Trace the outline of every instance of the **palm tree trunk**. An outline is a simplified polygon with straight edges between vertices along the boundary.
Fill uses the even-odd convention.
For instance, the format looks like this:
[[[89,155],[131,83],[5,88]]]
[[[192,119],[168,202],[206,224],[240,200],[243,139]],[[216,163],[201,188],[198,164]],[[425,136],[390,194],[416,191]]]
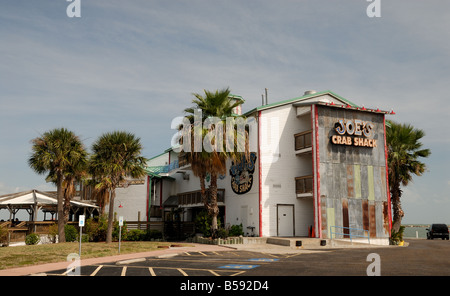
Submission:
[[[393,184],[391,191],[391,195],[393,211],[393,225],[392,229],[396,232],[400,231],[401,222],[404,215],[404,213],[402,209],[401,202],[400,197],[401,199],[401,192],[400,185],[400,183]]]
[[[114,203],[115,193],[115,189],[112,189],[109,203],[109,207],[108,224],[106,239],[106,243],[111,243],[112,241],[112,235],[114,215]]]
[[[64,224],[67,224],[69,216],[70,210],[70,201],[72,198],[73,185],[73,181],[72,179],[68,179],[66,182],[66,185],[63,191],[64,193],[64,199],[63,214]]]
[[[65,233],[64,228],[65,224],[64,217],[64,211],[63,207],[64,199],[63,187],[62,189],[63,178],[62,173],[58,172],[57,173],[57,203],[58,225],[58,242],[65,242]]]
[[[214,172],[212,172],[211,175],[210,189],[211,199],[210,204],[212,220],[211,226],[211,230],[213,238],[215,238],[217,233],[218,227],[218,223],[217,219],[219,212],[219,210],[217,200],[217,174]]]

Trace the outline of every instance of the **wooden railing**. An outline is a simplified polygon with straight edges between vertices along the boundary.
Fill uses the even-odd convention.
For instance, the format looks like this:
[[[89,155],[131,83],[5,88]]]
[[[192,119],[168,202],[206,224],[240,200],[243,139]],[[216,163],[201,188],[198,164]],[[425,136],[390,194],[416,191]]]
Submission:
[[[164,222],[154,221],[149,222],[147,221],[125,221],[128,230],[129,229],[136,229],[145,230],[149,229],[152,230],[156,230],[163,231],[164,226]]]
[[[189,192],[181,194],[178,195],[178,205],[186,205],[199,204],[203,203],[203,202],[200,191],[192,191],[194,192]],[[223,203],[225,198],[224,189],[217,189],[217,202],[222,203]]]

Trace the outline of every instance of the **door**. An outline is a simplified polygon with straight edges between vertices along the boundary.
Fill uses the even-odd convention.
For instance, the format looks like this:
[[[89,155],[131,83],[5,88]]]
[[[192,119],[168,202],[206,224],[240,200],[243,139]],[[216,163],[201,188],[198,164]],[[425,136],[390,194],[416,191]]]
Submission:
[[[251,231],[250,233],[248,228],[247,230],[248,222],[248,207],[247,205],[245,206],[241,206],[240,215],[242,225],[242,229],[245,235],[251,235]]]
[[[277,230],[278,236],[283,237],[290,237],[294,236],[294,205],[277,205],[277,217],[278,221],[277,226]]]

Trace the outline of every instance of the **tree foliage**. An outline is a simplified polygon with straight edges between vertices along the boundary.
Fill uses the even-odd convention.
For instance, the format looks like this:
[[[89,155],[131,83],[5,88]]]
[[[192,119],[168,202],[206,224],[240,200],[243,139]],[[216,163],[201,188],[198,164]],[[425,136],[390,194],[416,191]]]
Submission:
[[[401,124],[391,121],[386,131],[386,139],[388,154],[388,179],[390,188],[392,207],[393,205],[393,231],[399,232],[402,218],[405,216],[401,205],[401,199],[402,193],[401,186],[406,186],[412,181],[413,175],[420,176],[426,171],[426,167],[425,163],[421,162],[422,158],[428,157],[432,152],[428,149],[424,149],[421,140],[425,135],[424,131],[415,128],[409,124]]]
[[[114,206],[115,190],[122,182],[126,182],[126,178],[140,178],[146,175],[145,168],[146,160],[141,154],[143,148],[139,138],[137,138],[134,134],[122,131],[113,131],[115,132],[106,133],[99,137],[97,141],[93,143],[92,148],[93,153],[90,159],[90,171],[92,178],[96,181],[95,189],[104,194],[106,191],[109,195],[109,203],[108,228],[106,236],[106,243],[112,242],[112,236],[114,213]]]
[[[65,128],[57,128],[44,133],[31,141],[32,145],[32,154],[28,160],[29,166],[39,174],[47,174],[46,181],[55,183],[57,188],[58,212],[58,228],[59,242],[65,242],[64,226],[67,221],[69,211],[70,201],[75,192],[74,185],[75,180],[78,180],[84,176],[87,164],[87,153],[83,144],[79,137]]]

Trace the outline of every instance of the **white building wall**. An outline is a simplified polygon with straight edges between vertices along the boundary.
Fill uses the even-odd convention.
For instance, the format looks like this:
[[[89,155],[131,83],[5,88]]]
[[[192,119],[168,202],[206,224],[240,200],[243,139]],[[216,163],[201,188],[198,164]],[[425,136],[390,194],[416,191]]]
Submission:
[[[145,222],[146,218],[146,207],[147,185],[147,181],[145,181],[145,184],[131,185],[125,188],[116,188],[116,195],[114,203],[114,212],[117,213],[117,218],[122,215],[126,221],[137,221],[140,213],[140,220]],[[105,213],[108,213],[109,209],[109,206],[106,206]],[[118,207],[121,205],[123,207]]]
[[[296,115],[296,108],[290,104],[266,110],[261,111],[260,147],[261,151],[262,181],[262,236],[278,236],[277,225],[278,225],[277,216],[277,205],[285,204],[294,205],[294,223],[295,236],[304,236],[308,235],[308,226],[314,225],[313,198],[297,198],[295,191],[295,177],[303,176],[312,174],[312,158],[310,155],[302,156],[296,156],[295,151],[294,134],[311,129],[310,117],[306,116],[299,119]]]

